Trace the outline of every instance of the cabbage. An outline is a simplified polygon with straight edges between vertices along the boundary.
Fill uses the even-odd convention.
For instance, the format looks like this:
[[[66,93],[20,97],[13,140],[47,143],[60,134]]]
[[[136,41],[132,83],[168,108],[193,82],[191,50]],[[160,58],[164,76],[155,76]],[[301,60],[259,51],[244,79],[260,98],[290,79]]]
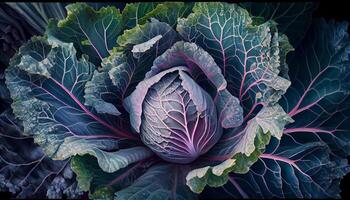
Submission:
[[[22,44],[26,34],[16,40],[16,34],[1,26],[1,33],[13,49],[21,45],[9,62],[5,58],[7,69],[0,75],[2,107],[8,109],[0,117],[0,190],[9,191],[17,198],[61,198],[64,193],[70,198],[79,198],[84,190],[94,199],[168,199],[229,198],[339,198],[339,182],[350,170],[346,157],[350,154],[349,113],[349,60],[350,42],[346,23],[311,19],[315,5],[311,3],[245,3],[235,4],[215,2],[184,3],[177,2],[155,3],[133,3],[122,6],[118,4],[95,4],[75,3],[66,6],[66,13],[62,8],[63,4],[7,4],[25,20],[27,26],[41,34]],[[12,21],[7,12],[0,15],[0,22],[20,31],[18,19]],[[15,127],[13,133],[5,133],[8,127]]]

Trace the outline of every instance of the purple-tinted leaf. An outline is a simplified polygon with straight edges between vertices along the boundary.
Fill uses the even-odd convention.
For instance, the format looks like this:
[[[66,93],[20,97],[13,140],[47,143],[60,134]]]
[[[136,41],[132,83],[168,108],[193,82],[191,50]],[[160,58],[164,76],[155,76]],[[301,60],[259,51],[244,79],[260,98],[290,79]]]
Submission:
[[[213,101],[208,93],[206,92],[185,73],[186,67],[176,67],[163,71],[154,76],[139,83],[135,91],[125,101],[125,105],[129,112],[134,128],[139,132],[144,143],[162,158],[170,162],[183,163],[187,163],[191,162],[201,155],[207,152],[217,141],[221,135],[221,128],[217,123],[216,109]]]
[[[229,93],[226,89],[227,82],[222,74],[220,69],[215,62],[211,55],[193,43],[189,43],[180,41],[174,44],[173,47],[168,50],[162,55],[155,60],[151,69],[146,75],[146,78],[150,78],[163,70],[178,66],[185,66],[194,80],[200,84],[209,80],[209,85],[205,85],[215,102],[217,109],[220,110],[219,115],[219,119],[222,127],[226,128],[237,127],[242,123],[242,108],[240,107],[238,99]],[[212,93],[210,88],[214,88]],[[226,101],[230,99],[230,103]]]
[[[202,194],[208,197],[214,197],[219,194],[223,198],[330,198],[339,197],[339,184],[340,180],[350,169],[346,162],[333,162],[330,158],[330,151],[326,144],[320,142],[298,143],[290,136],[284,136],[280,142],[274,139],[272,144],[270,144],[267,150],[251,168],[247,174],[231,174],[228,183],[220,189],[209,189]]]
[[[46,196],[50,198],[61,198],[64,193],[70,198],[78,198],[81,194],[77,187],[73,173],[70,169],[69,160],[59,161],[54,161],[52,160],[44,154],[40,147],[34,144],[32,137],[22,135],[22,128],[14,118],[10,110],[7,110],[0,115],[0,192],[9,191],[15,198],[32,198],[37,197],[42,198]],[[54,192],[51,188],[55,188]]]
[[[194,42],[210,54],[221,69],[224,76],[227,82],[227,87],[231,94],[238,97],[244,110],[246,120],[251,119],[259,106],[274,103],[278,101],[280,97],[290,85],[289,81],[279,76],[280,68],[280,53],[285,52],[280,49],[279,42],[285,40],[285,37],[279,36],[274,22],[269,21],[259,25],[253,25],[253,21],[248,12],[235,4],[221,3],[216,3],[196,3],[191,14],[187,18],[179,19],[177,29],[183,38],[191,42]]]
[[[104,116],[96,114],[90,109],[83,105],[84,99],[83,99],[85,83],[91,78],[94,65],[86,61],[84,57],[78,61],[72,44],[65,44],[65,46],[61,46],[55,43],[51,45],[46,42],[43,38],[33,38],[33,40],[20,49],[20,53],[12,60],[11,65],[6,71],[6,83],[10,91],[13,100],[12,107],[17,118],[23,121],[24,133],[34,137],[35,142],[41,145],[46,154],[55,159],[65,159],[73,155],[87,153],[95,152],[94,155],[103,150],[110,151],[126,147],[122,145],[127,144],[133,146],[138,144],[128,143],[128,139],[139,139],[134,136],[117,128],[110,117],[108,122]]]
[[[350,83],[350,64],[349,60],[350,50],[350,39],[347,30],[347,23],[327,22],[323,20],[316,20],[313,24],[306,38],[297,50],[290,57],[289,62],[291,67],[290,76],[292,82],[292,86],[285,95],[281,102],[285,108],[296,122],[289,125],[284,131],[285,134],[293,137],[297,142],[323,142],[327,144],[335,155],[344,159],[350,154],[350,124],[349,113],[350,107],[349,101]]]
[[[339,184],[344,175],[350,172],[349,162],[346,158],[349,154],[350,135],[349,106],[349,59],[350,41],[347,31],[347,23],[327,22],[323,20],[315,20],[303,42],[291,57],[289,61],[292,86],[281,101],[282,104],[296,122],[287,126],[280,142],[273,140],[257,163],[253,165],[248,173],[243,175],[232,174],[229,182],[222,190],[208,191],[204,195],[226,194],[231,198],[312,198],[339,198]]]
[[[133,29],[125,31],[125,33],[118,38],[118,40],[120,47],[114,50],[111,56],[103,60],[101,70],[95,70],[92,80],[87,82],[85,92],[86,105],[94,107],[99,113],[107,113],[113,115],[126,114],[123,106],[123,102],[125,97],[132,92],[138,82],[144,78],[144,75],[151,66],[154,59],[172,45],[176,40],[177,34],[169,25],[160,22],[152,18],[152,20],[141,26],[137,26]],[[162,37],[154,43],[146,50],[137,53],[137,58],[134,58],[132,50],[135,46],[145,44],[157,36]],[[123,115],[119,118],[127,118],[127,115]],[[125,125],[127,120],[123,119]]]

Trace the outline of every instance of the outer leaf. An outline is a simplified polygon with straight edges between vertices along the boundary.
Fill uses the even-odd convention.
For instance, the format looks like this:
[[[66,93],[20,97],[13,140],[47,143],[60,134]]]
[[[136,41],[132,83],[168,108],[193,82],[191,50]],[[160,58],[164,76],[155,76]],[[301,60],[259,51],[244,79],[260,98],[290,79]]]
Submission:
[[[0,192],[10,191],[14,198],[42,198],[46,196],[50,198],[62,198],[63,194],[66,194],[68,198],[76,198],[82,194],[77,188],[75,177],[69,166],[69,160],[59,161],[53,161],[43,153],[39,146],[35,145],[31,137],[21,135],[22,128],[14,118],[10,110],[8,110],[0,114]]]
[[[172,27],[176,25],[177,19],[181,17],[186,17],[190,13],[194,3],[188,2],[172,2],[156,3],[152,2],[146,3],[142,2],[142,3],[127,4],[123,11],[123,19],[126,28],[132,28],[139,24],[140,25],[144,24],[147,20],[151,18],[155,18],[162,22],[168,23]]]
[[[280,97],[290,85],[289,81],[279,76],[280,66],[280,57],[279,42],[281,38],[276,31],[276,25],[271,21],[258,25],[252,25],[253,22],[247,11],[234,4],[220,3],[196,3],[193,9],[193,13],[184,19],[179,19],[177,29],[184,39],[194,42],[209,53],[220,67],[228,83],[228,89],[234,96],[239,97],[245,113],[245,119],[251,118],[253,112],[257,106],[274,103],[278,101]]]
[[[219,187],[223,185],[227,182],[228,175],[229,171],[230,173],[235,164],[235,160],[233,159],[228,159],[226,160],[220,164],[212,167],[209,167],[209,166],[193,170],[188,173],[186,177],[186,183],[190,188],[193,191],[197,193],[201,193],[207,184],[212,187]]]
[[[176,40],[176,32],[167,24],[153,20],[141,26],[137,26],[130,30],[126,31],[118,39],[118,43],[122,46],[118,49],[115,49],[112,55],[102,61],[102,69],[99,71],[95,71],[91,81],[87,82],[85,90],[85,105],[92,106],[100,113],[106,113],[114,115],[118,115],[122,112],[124,112],[123,103],[124,97],[132,92],[138,82],[143,79],[145,73],[151,66],[153,60],[171,46]],[[144,52],[139,52],[137,58],[134,58],[131,49],[135,46],[146,42],[157,36],[161,36],[161,39],[159,40]]]
[[[130,29],[134,27],[139,24],[144,24],[149,18],[145,16],[155,8],[158,4],[159,3],[153,2],[140,2],[138,3],[131,3],[127,4],[123,10],[122,15],[124,25],[126,29]]]
[[[208,166],[201,169],[192,170],[187,176],[187,183],[194,192],[201,192],[207,184],[212,187],[219,187],[227,183],[229,173],[233,172],[243,174],[248,172],[250,167],[257,161],[259,157],[265,150],[265,146],[269,143],[271,134],[278,139],[282,135],[282,131],[286,123],[290,122],[291,119],[283,111],[281,107],[276,106],[274,107],[265,107],[258,113],[256,117],[249,121],[246,127],[241,129],[241,131],[237,134],[238,131],[233,129],[225,131],[225,133],[219,141],[205,156],[204,160],[211,162],[216,161],[221,161],[222,163],[214,167],[226,166],[226,163],[231,161],[229,160],[234,160],[235,162],[223,169],[224,173],[213,175]],[[201,171],[201,177],[194,177],[190,174],[197,173],[196,171]]]
[[[102,68],[101,72],[95,71],[91,81],[88,81],[85,87],[85,105],[94,107],[98,113],[107,113],[113,115],[121,115],[120,111],[125,92],[129,84],[130,78],[134,69],[127,63],[124,55],[115,53],[109,57],[102,62]]]
[[[277,105],[272,107],[265,107],[258,113],[256,117],[250,120],[245,127],[241,127],[234,129],[225,130],[223,136],[205,156],[204,160],[211,162],[216,161],[221,161],[222,163],[214,167],[227,166],[224,164],[230,161],[228,160],[235,160],[234,164],[230,165],[223,170],[226,172],[219,175],[213,176],[208,166],[201,169],[192,170],[187,177],[188,178],[187,183],[194,192],[201,192],[207,184],[212,187],[219,187],[227,183],[229,173],[232,172],[243,174],[248,172],[250,167],[257,161],[259,157],[265,150],[265,146],[269,143],[271,135],[279,139],[280,139],[284,126],[288,123],[293,121],[283,110],[280,106]],[[191,176],[191,174],[199,172],[201,172],[201,178]]]
[[[97,11],[93,9],[86,4],[82,3],[78,3],[74,4],[71,4],[66,7],[68,14],[66,19],[60,21],[54,20],[50,22],[46,33],[50,38],[54,38],[67,43],[73,42],[75,47],[80,53],[89,55],[90,60],[95,64],[99,64],[102,59],[109,56],[113,47],[116,46],[116,41],[117,37],[123,30],[121,15],[118,9],[114,7],[104,7]]]
[[[128,90],[123,93],[128,96],[134,89],[139,81],[143,80],[147,71],[150,69],[155,58],[156,58],[163,53],[173,45],[179,39],[177,33],[167,24],[159,21],[155,19],[151,19],[150,21],[143,25],[138,25],[132,29],[124,31],[126,32],[118,38],[118,43],[120,50],[124,52],[127,58],[127,62],[133,69],[133,75],[130,81]]]
[[[283,105],[296,122],[285,129],[284,134],[292,137],[299,142],[319,142],[326,143],[331,151],[330,159],[340,165],[346,161],[350,151],[350,138],[349,93],[350,89],[349,78],[349,65],[350,39],[347,30],[348,23],[325,22],[324,20],[316,20],[312,26],[310,31],[300,47],[291,57],[290,61],[291,65],[297,66],[291,72],[291,80],[294,85],[282,100]],[[334,195],[338,195],[338,189],[339,179],[335,179],[333,186]],[[308,69],[306,74],[300,69]],[[295,59],[299,60],[298,65],[294,62]]]
[[[350,170],[346,162],[342,162],[338,163],[330,161],[329,149],[326,145],[319,142],[302,144],[295,142],[293,138],[289,136],[282,137],[281,143],[275,143],[268,148],[267,152],[261,156],[258,162],[253,165],[247,174],[232,174],[230,177],[230,182],[221,189],[214,192],[203,193],[203,195],[209,196],[219,194],[224,198],[315,198],[330,198],[339,197],[339,180]]]
[[[291,43],[296,48],[306,33],[309,26],[311,24],[312,14],[316,7],[317,3],[311,2],[244,2],[238,4],[249,11],[250,14],[256,17],[261,17],[265,20],[274,20],[279,25],[277,25],[279,32],[287,35]]]
[[[145,174],[140,177],[130,186],[120,191],[115,193],[115,199],[121,200],[144,199],[150,200],[163,199],[176,199],[183,200],[192,199],[196,199],[196,196],[189,189],[185,184],[185,178],[184,178],[186,171],[184,168],[176,165],[164,164],[157,164],[159,165],[152,166]]]
[[[263,107],[256,117],[247,122],[247,125],[233,129],[226,130],[223,136],[215,146],[209,153],[208,157],[214,159],[218,156],[222,159],[228,158],[238,153],[241,153],[249,156],[255,149],[254,141],[259,132],[260,128],[264,134],[268,133],[277,138],[280,139],[282,135],[284,126],[289,123],[294,122],[283,110],[279,105]]]
[[[290,64],[291,68],[290,75],[292,83],[292,87],[281,101],[283,105],[295,121],[285,129],[281,142],[274,141],[265,153],[261,156],[260,161],[253,165],[250,171],[245,175],[232,174],[230,183],[224,188],[231,197],[260,198],[339,198],[339,181],[345,174],[350,172],[350,167],[346,158],[349,154],[349,141],[350,137],[349,130],[349,96],[348,77],[350,41],[345,23],[326,22],[322,20],[316,20],[310,29],[304,41],[291,57]]]
[[[84,191],[89,191],[91,198],[102,199],[113,199],[113,193],[126,187],[133,183],[136,179],[144,173],[149,166],[151,162],[146,162],[145,160],[132,164],[125,168],[113,173],[107,173],[101,170],[100,166],[98,165],[97,161],[94,157],[87,155],[82,156],[77,156],[73,157],[71,164],[72,169],[77,175],[77,180],[80,188]]]
[[[312,27],[312,28],[299,49],[291,56],[290,65],[295,66],[290,72],[293,87],[288,92],[282,100],[283,105],[296,122],[287,127],[284,133],[294,136],[299,142],[299,139],[313,141],[321,141],[327,143],[336,154],[344,158],[348,155],[350,151],[349,116],[348,112],[349,108],[349,94],[350,88],[349,75],[349,65],[350,39],[347,30],[347,23],[342,23],[326,22],[322,20],[317,20]]]
[[[10,91],[13,102],[12,107],[16,116],[23,121],[24,129],[24,133],[34,137],[35,142],[41,145],[47,155],[53,158],[62,160],[76,154],[82,154],[88,152],[97,156],[101,156],[101,150],[106,150],[110,151],[122,148],[126,142],[125,139],[135,139],[133,136],[118,129],[110,122],[95,114],[83,105],[84,85],[91,77],[94,66],[83,58],[78,62],[72,44],[64,46],[59,46],[55,43],[51,46],[42,38],[34,38],[33,40],[21,48],[19,54],[14,58],[6,72],[6,83]],[[105,162],[101,162],[101,166],[108,171],[116,170],[122,166],[115,160],[106,164],[114,164],[107,167]],[[104,157],[110,153],[104,153],[102,159],[108,159]]]
[[[186,17],[191,13],[193,5],[195,5],[191,2],[165,2],[157,5],[156,8],[146,15],[145,17],[152,17],[157,19],[162,22],[164,22],[168,24],[173,27],[177,25],[177,19],[182,17]]]
[[[111,173],[117,171],[122,168],[124,168],[130,164],[149,157],[153,154],[151,150],[145,147],[141,146],[124,149],[114,152],[109,152],[100,150],[99,148],[107,147],[111,145],[109,141],[98,141],[90,140],[86,141],[79,139],[70,137],[66,139],[57,152],[57,157],[62,158],[68,158],[74,155],[80,155],[89,154],[94,156],[98,159],[98,163],[100,167],[103,171]]]

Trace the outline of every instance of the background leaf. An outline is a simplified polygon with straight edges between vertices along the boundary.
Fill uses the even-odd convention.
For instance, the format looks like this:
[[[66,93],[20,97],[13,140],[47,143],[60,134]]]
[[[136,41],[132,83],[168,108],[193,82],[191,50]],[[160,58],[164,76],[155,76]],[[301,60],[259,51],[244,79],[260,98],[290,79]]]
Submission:
[[[1,74],[8,64],[10,59],[17,51],[20,46],[29,39],[32,35],[38,33],[30,25],[23,20],[21,15],[19,15],[16,11],[6,4],[0,4],[0,56]]]
[[[290,66],[294,66],[290,71],[290,77],[293,85],[288,91],[281,102],[284,107],[295,120],[295,123],[288,125],[284,133],[292,136],[298,141],[320,141],[326,143],[335,155],[345,158],[350,153],[349,112],[350,70],[349,54],[350,52],[350,39],[347,30],[347,23],[327,22],[323,20],[315,20],[308,35],[296,52],[291,55],[289,60]]]
[[[317,3],[313,2],[243,2],[238,4],[250,12],[249,13],[255,17],[262,17],[264,21],[272,20],[278,23],[277,27],[280,33],[286,34],[289,40],[293,47],[297,47],[303,38],[308,29],[310,24],[311,24],[313,11],[317,8]]]
[[[64,8],[65,4],[56,2],[57,3],[30,3],[20,2],[16,3],[8,2],[7,5],[8,5],[15,10],[21,15],[23,16],[22,20],[24,20],[32,26],[37,32],[41,34],[44,33],[50,18],[58,19],[56,20],[64,19],[66,15],[66,12]]]
[[[62,198],[64,194],[69,198],[78,198],[83,193],[78,189],[75,177],[69,166],[70,160],[55,161],[46,156],[39,146],[34,143],[32,137],[22,135],[22,128],[9,109],[0,114],[0,191],[3,192],[9,191],[15,198],[42,198],[46,196],[49,198]]]

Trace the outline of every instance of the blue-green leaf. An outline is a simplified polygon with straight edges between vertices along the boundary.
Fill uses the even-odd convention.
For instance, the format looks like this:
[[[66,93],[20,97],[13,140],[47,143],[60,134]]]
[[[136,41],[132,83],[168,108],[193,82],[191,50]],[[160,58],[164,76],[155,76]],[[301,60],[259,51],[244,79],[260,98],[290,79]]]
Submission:
[[[316,20],[307,36],[295,53],[290,56],[289,62],[291,69],[289,73],[292,82],[292,86],[281,101],[282,104],[296,122],[288,126],[284,132],[295,137],[297,141],[301,140],[316,141],[321,141],[327,143],[333,152],[337,155],[346,158],[350,151],[349,114],[350,70],[350,61],[349,57],[350,51],[350,39],[347,30],[347,23],[343,23],[327,22],[323,20]]]
[[[89,60],[96,64],[100,63],[102,59],[110,55],[112,48],[116,46],[116,42],[118,35],[122,33],[123,29],[121,15],[118,9],[112,6],[104,7],[96,11],[84,3],[78,3],[74,4],[71,4],[66,7],[68,15],[65,19],[60,21],[56,20],[52,20],[49,24],[46,33],[51,39],[57,39],[60,41],[69,43],[73,42],[75,47],[78,51],[80,53],[89,55]]]
[[[350,172],[350,167],[348,162],[350,138],[349,75],[349,65],[350,40],[347,30],[347,23],[327,22],[323,20],[315,20],[302,43],[290,57],[289,64],[291,66],[290,75],[292,86],[281,100],[283,106],[296,122],[290,124],[284,129],[281,141],[273,140],[257,163],[253,165],[248,173],[243,175],[235,174],[230,175],[230,182],[222,190],[210,191],[211,195],[227,193],[227,198],[339,198],[339,184],[344,175]]]
[[[224,187],[213,190],[211,188],[202,194],[210,198],[219,195],[224,198],[332,198],[339,197],[339,181],[350,169],[346,162],[332,162],[330,159],[330,151],[326,144],[320,142],[298,143],[290,136],[284,136],[279,144],[276,139],[268,148],[265,153],[261,155],[258,161],[251,168],[247,174],[230,174],[229,181]]]
[[[148,169],[145,174],[138,178],[133,184],[126,188],[122,190],[115,193],[115,199],[122,200],[129,200],[144,199],[148,200],[175,199],[183,200],[192,199],[196,199],[196,195],[190,191],[188,187],[185,184],[185,178],[186,170],[182,167],[177,165],[165,164],[157,164]]]
[[[130,29],[134,27],[139,24],[144,24],[148,18],[145,16],[150,12],[160,3],[154,2],[140,2],[138,3],[131,3],[127,4],[123,10],[122,15],[124,25],[126,29]]]
[[[161,3],[149,2],[147,3],[143,2],[137,3],[127,4],[123,11],[123,21],[125,24],[125,28],[132,28],[137,25],[141,25],[145,23],[148,19],[154,18],[162,22],[164,22],[173,27],[176,25],[178,18],[182,17],[186,17],[191,11],[193,6],[193,2],[167,2]]]
[[[277,27],[280,32],[287,35],[289,40],[294,47],[297,47],[304,37],[311,23],[312,19],[312,15],[318,4],[314,2],[244,2],[238,4],[250,12],[249,13],[255,17],[261,17],[265,21],[272,20],[278,23]]]
[[[125,112],[123,105],[124,98],[132,92],[138,82],[144,78],[145,74],[152,64],[153,60],[171,46],[177,39],[177,34],[170,26],[165,23],[153,19],[150,21],[143,25],[138,25],[134,28],[126,31],[118,39],[119,47],[114,50],[111,56],[103,60],[101,70],[96,70],[91,81],[87,82],[85,92],[86,105],[94,107],[99,113],[106,113],[114,115],[119,115]],[[159,38],[158,40],[146,47],[146,49],[142,48],[137,53],[136,51],[132,52],[135,46],[138,46],[146,44],[155,37]]]
[[[152,161],[142,160],[130,165],[129,166],[112,173],[108,173],[102,170],[101,169],[97,161],[94,157],[87,155],[82,156],[76,156],[72,158],[71,165],[72,169],[76,174],[79,187],[84,191],[88,191],[90,195],[90,198],[97,199],[113,199],[114,192],[122,189],[130,185],[148,169]]]
[[[112,119],[107,120],[104,116],[96,114],[90,108],[83,106],[84,98],[84,89],[86,82],[90,80],[94,69],[94,65],[86,61],[84,57],[80,60],[77,59],[75,50],[72,43],[61,46],[54,42],[50,44],[43,38],[35,38],[20,49],[19,53],[12,61],[10,66],[6,71],[6,83],[10,91],[13,101],[12,106],[15,116],[23,121],[24,133],[34,137],[35,142],[41,146],[47,155],[55,159],[63,160],[73,155],[89,153],[98,157],[103,156],[101,164],[106,171],[112,171],[121,168],[118,161],[114,160],[108,161],[113,156],[102,150],[114,151],[124,147],[123,145],[128,143],[128,139],[137,139],[132,135],[118,128]],[[133,144],[129,143],[129,148],[138,143]],[[135,159],[128,163],[138,161]],[[110,157],[106,157],[107,153]]]
[[[184,39],[195,43],[200,46],[210,54],[221,69],[224,76],[227,82],[227,87],[231,94],[239,98],[243,107],[246,120],[252,117],[256,108],[263,105],[276,103],[289,86],[290,82],[286,79],[279,76],[280,68],[280,52],[279,43],[284,37],[278,35],[275,22],[270,21],[255,26],[251,17],[247,11],[235,4],[221,3],[211,3],[196,3],[191,14],[187,18],[179,19],[177,29]]]

